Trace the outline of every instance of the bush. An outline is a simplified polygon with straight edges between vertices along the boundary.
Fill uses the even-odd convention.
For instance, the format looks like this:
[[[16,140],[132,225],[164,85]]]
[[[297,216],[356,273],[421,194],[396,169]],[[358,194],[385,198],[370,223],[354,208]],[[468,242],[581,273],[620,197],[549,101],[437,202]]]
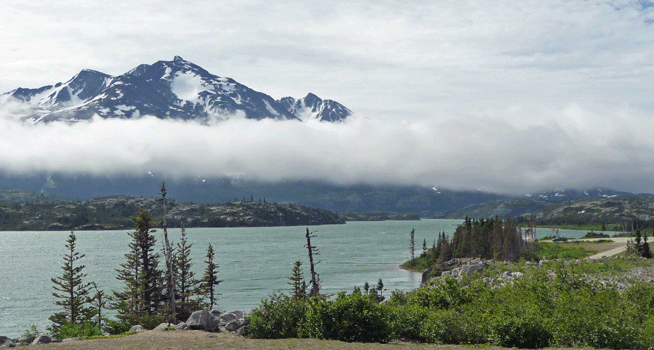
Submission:
[[[115,335],[120,334],[127,332],[128,332],[131,327],[132,326],[128,323],[120,321],[112,320],[108,320],[105,326],[105,331],[111,335]]]
[[[360,293],[354,293],[350,296],[341,291],[334,301],[324,301],[314,300],[310,303],[303,323],[300,330],[300,336],[307,337],[355,342],[386,342],[391,338],[384,307],[374,302]]]
[[[99,336],[103,334],[101,329],[97,326],[91,322],[86,322],[83,324],[76,324],[69,322],[63,325],[62,325],[58,334],[53,334],[54,337],[58,339],[86,337]]]
[[[532,348],[541,348],[549,346],[553,337],[551,333],[543,323],[543,320],[537,317],[531,316],[517,317],[513,315],[508,317],[498,317],[491,325],[491,336],[494,343],[500,346],[505,347]]]
[[[459,285],[459,284],[455,278],[449,276],[442,280],[437,280],[427,287],[419,288],[416,293],[410,295],[409,300],[410,302],[426,308],[446,309],[455,306],[459,306],[472,301],[470,290]]]
[[[421,328],[420,333],[421,338],[433,343],[454,344],[482,344],[488,342],[488,335],[478,318],[467,312],[459,312],[455,310],[435,310],[429,314]]]
[[[247,333],[254,338],[276,339],[285,338],[293,338],[298,337],[298,327],[304,318],[305,313],[308,301],[304,300],[298,300],[289,296],[278,294],[274,294],[268,299],[264,299],[259,307],[253,310],[248,317],[249,321],[247,328]]]
[[[389,307],[388,308],[388,322],[390,329],[390,334],[392,339],[398,339],[408,341],[415,341],[424,342],[429,341],[422,332],[422,328],[429,316],[429,310],[425,308],[415,305],[394,305]]]

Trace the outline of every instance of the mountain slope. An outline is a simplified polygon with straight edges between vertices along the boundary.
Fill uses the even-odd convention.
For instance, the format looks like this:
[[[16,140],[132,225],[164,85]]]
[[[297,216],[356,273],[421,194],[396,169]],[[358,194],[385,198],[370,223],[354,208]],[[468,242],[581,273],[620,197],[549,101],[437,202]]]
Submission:
[[[34,122],[73,121],[89,119],[96,115],[105,118],[137,118],[144,115],[151,115],[164,119],[168,118],[200,121],[204,123],[236,117],[251,119],[300,120],[313,116],[322,121],[341,121],[352,112],[335,101],[322,100],[311,93],[304,98],[290,104],[277,101],[268,95],[254,90],[229,78],[213,75],[201,67],[177,56],[171,61],[159,61],[151,65],[143,64],[122,75],[114,77],[94,70],[83,70],[69,81],[34,89],[17,89],[0,95],[0,106],[18,102],[24,108],[15,108],[14,117]]]
[[[333,122],[340,122],[353,113],[349,109],[337,102],[332,100],[323,100],[314,94],[310,93],[306,97],[297,100],[291,97],[285,97],[277,101],[281,104],[296,117],[301,120],[313,120]]]

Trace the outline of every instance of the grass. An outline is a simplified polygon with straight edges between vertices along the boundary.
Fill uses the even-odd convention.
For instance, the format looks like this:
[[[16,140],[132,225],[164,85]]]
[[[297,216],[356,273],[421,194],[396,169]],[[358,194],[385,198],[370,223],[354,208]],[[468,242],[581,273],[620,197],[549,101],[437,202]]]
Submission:
[[[222,349],[263,350],[280,350],[303,349],[328,350],[465,350],[484,349],[493,350],[508,349],[487,344],[477,345],[445,345],[403,342],[393,342],[385,344],[373,343],[351,343],[338,341],[309,339],[282,339],[276,340],[252,339],[228,333],[209,333],[201,331],[176,331],[168,332],[146,331],[138,334],[117,338],[71,341],[60,343],[43,344],[38,346],[38,350],[84,350],[88,349],[103,350],[148,350],[152,349],[173,350],[181,349],[188,350]]]
[[[622,244],[609,240],[601,240],[592,242],[582,241],[550,242],[540,242],[536,254],[538,259],[582,259],[597,253],[610,250],[621,245]]]
[[[565,230],[575,230],[598,231],[602,231],[602,224],[597,225],[541,225],[537,225],[534,227],[539,228],[564,229]],[[617,225],[610,224],[605,226],[605,231],[619,231],[615,229]]]
[[[38,350],[57,350],[61,349],[80,350],[84,349],[109,350],[121,349],[128,350],[173,349],[195,350],[214,349],[260,349],[264,350],[301,349],[332,350],[451,350],[477,349],[481,348],[488,349],[504,349],[496,346],[469,346],[422,344],[403,342],[392,342],[387,344],[371,343],[352,343],[337,341],[310,339],[284,339],[276,340],[252,339],[225,332],[221,333],[209,333],[201,331],[170,331],[166,332],[154,331],[146,331],[138,334],[117,338],[110,338],[90,340],[81,340],[39,345]]]

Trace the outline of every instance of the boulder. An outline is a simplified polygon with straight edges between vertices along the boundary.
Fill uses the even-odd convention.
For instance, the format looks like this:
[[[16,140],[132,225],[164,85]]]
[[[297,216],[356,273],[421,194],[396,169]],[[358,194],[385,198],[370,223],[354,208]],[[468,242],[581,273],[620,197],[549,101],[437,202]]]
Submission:
[[[243,336],[247,334],[247,328],[248,327],[244,326],[240,328],[236,331],[236,334],[241,335]]]
[[[221,317],[220,316],[223,312],[219,310],[213,309],[209,312],[212,312],[210,313],[217,317]]]
[[[35,337],[34,335],[29,334],[25,333],[27,334],[22,334],[17,338],[15,342],[19,344],[30,344],[34,341]]]
[[[179,322],[175,327],[176,330],[188,330],[189,328],[189,326],[184,322]]]
[[[15,347],[15,343],[10,339],[7,339],[0,344],[0,348],[8,348]]]
[[[239,329],[245,326],[245,321],[243,318],[232,321],[225,326],[226,331],[235,332]]]
[[[231,322],[239,319],[242,318],[243,313],[239,311],[234,311],[236,312],[231,312],[222,314],[219,318],[219,325],[220,327],[224,327]]]
[[[37,335],[36,337],[31,344],[31,345],[46,344],[53,342],[53,338],[49,335],[41,333],[42,334]]]
[[[190,329],[198,330],[211,331],[215,331],[219,329],[220,320],[210,312],[205,310],[199,310],[201,311],[196,311],[191,314],[186,323]]]
[[[169,327],[174,327],[174,325],[170,323],[165,322],[160,324],[152,330],[156,331],[164,331]]]
[[[129,331],[130,332],[138,332],[136,333],[142,332],[144,331],[144,327],[141,325],[136,325],[132,327],[131,327]]]

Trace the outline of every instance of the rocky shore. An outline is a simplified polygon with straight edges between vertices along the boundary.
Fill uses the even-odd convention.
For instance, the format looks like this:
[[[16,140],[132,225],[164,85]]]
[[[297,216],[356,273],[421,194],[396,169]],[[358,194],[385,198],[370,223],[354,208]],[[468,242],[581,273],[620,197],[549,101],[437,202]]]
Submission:
[[[246,335],[246,330],[247,322],[242,311],[222,312],[218,310],[200,310],[192,313],[186,322],[178,322],[177,324],[163,323],[153,329],[153,331],[170,331],[174,330],[178,331],[199,330],[209,332],[231,332],[240,335]],[[22,345],[32,345],[47,344],[60,341],[47,334],[41,333],[37,334],[31,333],[25,333],[16,338],[9,338],[5,336],[0,336],[0,348],[10,348]],[[145,331],[144,326],[136,325],[131,328],[129,332],[138,333]],[[64,342],[75,341],[77,338],[63,339]]]
[[[550,262],[558,262],[562,264],[578,266],[584,263],[593,263],[602,264],[617,257],[605,257],[600,259],[570,260],[559,259],[554,261],[542,260],[536,263],[526,262],[523,266],[511,265],[490,260],[484,260],[477,258],[468,258],[454,259],[437,264],[423,271],[421,284],[426,285],[433,280],[442,280],[449,277],[460,279],[465,278],[474,273],[482,273],[487,269],[493,269],[493,277],[482,277],[483,281],[490,284],[492,288],[499,288],[519,278],[525,276],[525,270],[532,268],[547,268]],[[615,276],[604,276],[597,274],[579,274],[581,278],[588,281],[597,282],[600,286],[613,287],[620,292],[639,282],[654,283],[654,263],[647,266],[641,266],[633,268]],[[556,278],[556,274],[553,270],[548,268],[547,272],[551,278]],[[497,265],[503,265],[507,270],[500,272]],[[638,260],[647,261],[643,257]]]

